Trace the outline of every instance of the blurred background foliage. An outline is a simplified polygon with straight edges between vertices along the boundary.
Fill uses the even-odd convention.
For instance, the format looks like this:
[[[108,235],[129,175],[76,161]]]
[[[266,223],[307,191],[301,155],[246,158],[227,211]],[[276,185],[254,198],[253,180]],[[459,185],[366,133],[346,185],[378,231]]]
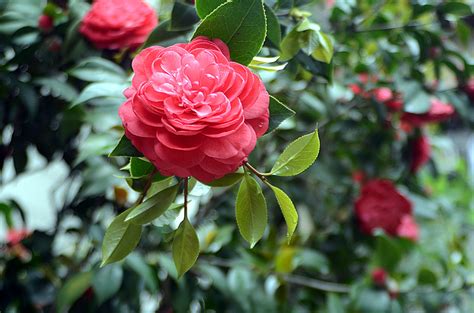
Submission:
[[[270,169],[283,145],[319,126],[321,153],[314,167],[296,178],[280,178],[275,183],[291,195],[301,217],[294,240],[287,246],[285,225],[274,200],[269,200],[269,227],[258,245],[250,250],[236,230],[234,211],[235,187],[213,188],[197,183],[191,192],[191,219],[198,229],[202,253],[195,267],[179,281],[169,250],[172,229],[180,212],[178,206],[145,228],[138,249],[120,263],[100,268],[100,248],[106,226],[135,199],[144,182],[139,178],[124,180],[124,159],[107,157],[122,134],[116,108],[123,102],[122,90],[129,84],[130,64],[134,51],[96,51],[76,30],[90,3],[83,0],[0,0],[0,206],[3,243],[0,252],[0,312],[241,312],[474,312],[474,125],[473,74],[474,70],[473,3],[468,1],[350,1],[269,0],[264,2],[274,11],[281,30],[281,41],[278,30],[266,41],[261,56],[282,55],[287,67],[257,70],[270,92],[297,112],[273,133],[261,138],[250,159],[261,171]],[[414,216],[421,232],[417,242],[378,233],[371,237],[361,232],[354,214],[354,203],[359,194],[361,181],[378,177],[391,179],[414,205]],[[149,1],[157,10],[161,21],[144,46],[165,45],[188,41],[199,19],[191,1]],[[400,96],[404,112],[421,113],[428,111],[432,96],[454,106],[457,113],[446,122],[433,124],[408,132],[399,118],[403,112],[390,110],[382,99],[367,91],[383,87]],[[421,133],[429,138],[431,149],[429,163],[418,171],[410,170],[413,156],[409,142]],[[314,30],[294,31],[305,20],[318,25],[333,46],[317,52],[313,42]],[[38,28],[38,18],[44,13],[55,21],[51,29]]]

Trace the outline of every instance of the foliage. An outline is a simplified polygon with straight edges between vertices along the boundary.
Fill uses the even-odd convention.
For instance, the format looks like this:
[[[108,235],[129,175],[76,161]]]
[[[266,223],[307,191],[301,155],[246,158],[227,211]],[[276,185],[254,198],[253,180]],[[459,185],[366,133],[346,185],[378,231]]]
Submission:
[[[190,312],[472,312],[474,308],[474,210],[472,165],[465,156],[473,151],[452,143],[474,126],[474,107],[463,88],[473,76],[473,6],[465,2],[387,1],[280,1],[244,0],[149,1],[157,10],[160,22],[140,49],[155,45],[167,46],[202,35],[223,40],[228,45],[232,60],[248,66],[262,78],[270,95],[270,129],[258,142],[248,161],[236,172],[207,184],[195,180],[161,176],[124,135],[117,112],[132,77],[131,61],[139,50],[96,50],[78,31],[81,19],[91,6],[86,0],[11,0],[0,3],[0,163],[2,183],[6,183],[3,173],[13,166],[15,177],[28,172],[32,160],[30,150],[37,150],[47,161],[62,160],[69,170],[63,185],[68,189],[57,209],[55,228],[47,231],[32,230],[17,241],[10,238],[0,252],[0,311],[12,312]],[[353,208],[364,180],[381,177],[392,180],[414,205],[414,215],[422,233],[418,242],[379,233],[368,235],[361,232]],[[457,114],[449,121],[408,130],[401,119],[404,112],[427,113],[433,96],[454,106]],[[14,199],[2,199],[0,210],[10,231],[28,227],[28,213]],[[432,150],[430,162],[418,172],[410,171],[413,155],[410,143],[422,134],[430,139]],[[404,103],[400,111],[393,110],[373,92],[382,87],[387,87]],[[388,274],[383,285],[372,282],[372,270],[381,268]],[[54,26],[50,31],[37,26],[40,15],[52,17]]]

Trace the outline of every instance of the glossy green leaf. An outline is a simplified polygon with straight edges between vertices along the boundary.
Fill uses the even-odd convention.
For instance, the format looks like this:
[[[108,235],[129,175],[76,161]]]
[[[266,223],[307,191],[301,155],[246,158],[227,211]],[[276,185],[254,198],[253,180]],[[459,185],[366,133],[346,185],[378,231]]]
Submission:
[[[96,99],[105,98],[125,99],[123,95],[124,90],[129,87],[128,84],[122,83],[100,82],[96,82],[98,83],[93,83],[84,88],[76,100],[72,103],[71,107]]]
[[[92,285],[94,290],[95,296],[99,305],[105,301],[109,299],[118,292],[122,283],[123,275],[123,268],[119,265],[115,264],[105,267],[101,268],[94,276],[92,280]]]
[[[329,293],[327,294],[326,303],[326,307],[327,313],[345,313],[346,311],[342,302],[340,298],[337,294],[333,293]]]
[[[294,205],[292,201],[288,195],[284,191],[277,187],[269,184],[274,193],[287,225],[287,232],[288,242],[290,241],[298,223],[298,214]]]
[[[288,33],[282,40],[280,45],[281,55],[280,53],[280,58],[282,61],[286,61],[290,59],[297,54],[300,49],[299,35],[300,35],[295,26],[295,28]]]
[[[56,300],[56,311],[59,313],[63,313],[68,312],[68,310],[91,285],[94,272],[82,272],[84,273],[79,273],[73,276],[67,280],[58,292]]]
[[[115,218],[107,229],[102,244],[102,261],[101,266],[122,260],[124,258],[136,247],[141,237],[142,227],[138,225],[129,222],[125,222],[125,219],[134,208],[130,208],[119,215]]]
[[[281,30],[280,25],[278,19],[273,11],[269,6],[265,4],[264,6],[267,23],[267,38],[278,48],[280,47],[281,39]]]
[[[385,235],[378,235],[376,239],[376,246],[375,251],[373,256],[376,266],[381,267],[389,271],[393,271],[396,267],[400,261],[403,256],[403,250],[401,246],[397,243],[396,239],[391,238]]]
[[[197,14],[194,6],[184,3],[179,2],[175,2],[173,7],[171,19],[170,30],[178,31],[191,29],[199,20],[199,18]]]
[[[135,178],[139,178],[144,177],[152,173],[155,168],[154,165],[147,161],[137,157],[132,157],[130,160],[129,168],[130,174],[131,177]]]
[[[245,65],[249,64],[254,56],[259,52],[263,44],[266,34],[266,21],[263,4],[262,0],[233,0],[233,1],[222,4],[206,17],[198,27],[193,37],[202,36],[206,36],[210,38],[218,38],[225,42],[229,48],[232,60]]]
[[[318,40],[318,45],[313,51],[311,54],[312,57],[317,60],[326,63],[330,63],[333,55],[334,47],[333,49],[333,44],[331,38],[327,35],[321,32],[317,32]]]
[[[128,157],[139,157],[143,156],[132,144],[128,138],[124,135],[123,135],[120,140],[116,146],[109,155],[109,157],[127,156]]]
[[[320,145],[317,129],[314,132],[300,137],[288,145],[283,152],[278,158],[271,171],[271,175],[284,176],[293,176],[301,173],[314,163],[319,153]]]
[[[158,291],[158,279],[156,275],[153,271],[151,267],[145,261],[142,255],[136,252],[132,252],[125,260],[125,265],[139,275],[143,279],[146,286],[150,292],[155,293]]]
[[[227,2],[227,0],[196,0],[195,3],[196,10],[198,15],[201,19],[203,19],[223,3]]]
[[[231,186],[235,184],[241,180],[244,176],[244,172],[235,172],[237,173],[232,173],[228,174],[221,178],[205,184],[209,186],[216,187],[222,187]]]
[[[160,43],[169,40],[174,39],[187,34],[189,30],[170,30],[171,26],[171,20],[167,20],[160,23],[152,32],[148,37],[147,41],[144,43],[143,48],[149,47]]]
[[[269,126],[267,132],[268,133],[272,132],[274,130],[285,120],[295,115],[295,111],[291,109],[274,97],[270,96],[269,108],[270,114]]]
[[[238,227],[243,238],[250,243],[251,249],[260,240],[264,233],[267,223],[267,205],[261,188],[257,181],[248,174],[246,174],[240,185],[236,201],[236,218]]]
[[[418,114],[424,113],[428,111],[431,105],[430,96],[424,91],[422,86],[418,82],[412,81],[398,81],[398,86],[403,92],[403,97],[405,105],[403,109],[407,112]]]
[[[85,81],[94,82],[123,82],[127,80],[127,76],[125,72],[121,67],[114,63],[106,59],[98,57],[91,57],[86,59],[81,62],[67,73],[72,76]]]
[[[173,242],[172,254],[178,275],[180,277],[192,267],[198,258],[200,249],[199,240],[196,232],[192,225],[186,217],[181,223],[176,231]]]
[[[140,204],[133,209],[125,219],[126,222],[131,222],[135,224],[141,225],[149,223],[163,214],[170,206],[175,199],[178,189],[178,185],[174,185],[161,191],[157,193]]]
[[[51,96],[59,98],[69,102],[74,100],[78,95],[78,93],[74,87],[59,76],[57,77],[54,76],[50,77],[46,77],[35,79],[34,82],[35,84],[46,88],[50,90]]]
[[[462,16],[467,16],[473,13],[470,5],[463,3],[459,1],[447,1],[441,5],[440,4],[439,10],[444,13]]]

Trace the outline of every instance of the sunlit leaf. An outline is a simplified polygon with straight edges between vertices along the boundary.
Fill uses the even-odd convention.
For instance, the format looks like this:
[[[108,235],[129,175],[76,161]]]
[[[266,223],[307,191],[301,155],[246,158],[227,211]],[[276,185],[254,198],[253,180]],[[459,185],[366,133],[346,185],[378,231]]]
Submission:
[[[301,173],[313,164],[319,154],[320,144],[317,129],[314,132],[300,137],[288,145],[283,152],[278,158],[271,171],[271,175],[284,176],[293,176]]]
[[[248,174],[246,174],[240,185],[236,201],[236,218],[238,227],[243,238],[250,243],[251,249],[261,238],[265,230],[267,223],[267,205],[261,188],[257,181]]]
[[[173,258],[179,277],[189,270],[194,264],[198,258],[200,246],[198,237],[195,230],[189,221],[186,217],[181,223],[176,231],[173,242],[173,246],[172,251]]]

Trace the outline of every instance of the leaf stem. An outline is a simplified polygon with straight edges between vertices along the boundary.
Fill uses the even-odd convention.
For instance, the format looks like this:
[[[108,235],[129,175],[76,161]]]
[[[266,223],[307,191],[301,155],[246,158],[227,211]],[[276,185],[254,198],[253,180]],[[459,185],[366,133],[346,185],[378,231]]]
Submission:
[[[323,281],[306,277],[295,275],[284,275],[284,280],[289,283],[306,287],[319,290],[331,292],[344,293],[350,293],[350,286],[343,284],[336,283],[332,282]]]
[[[188,191],[189,181],[189,177],[185,177],[187,178],[184,178],[184,192],[183,190],[184,196],[184,219],[187,219],[188,213]]]
[[[136,202],[135,202],[133,206],[136,206],[142,203],[148,191],[151,186],[153,179],[154,176],[157,172],[156,168],[152,173],[150,173],[147,180],[143,190],[140,195]]]
[[[268,175],[260,172],[247,162],[244,162],[243,165],[245,167],[249,170],[265,183],[267,182],[267,178],[265,177]]]

